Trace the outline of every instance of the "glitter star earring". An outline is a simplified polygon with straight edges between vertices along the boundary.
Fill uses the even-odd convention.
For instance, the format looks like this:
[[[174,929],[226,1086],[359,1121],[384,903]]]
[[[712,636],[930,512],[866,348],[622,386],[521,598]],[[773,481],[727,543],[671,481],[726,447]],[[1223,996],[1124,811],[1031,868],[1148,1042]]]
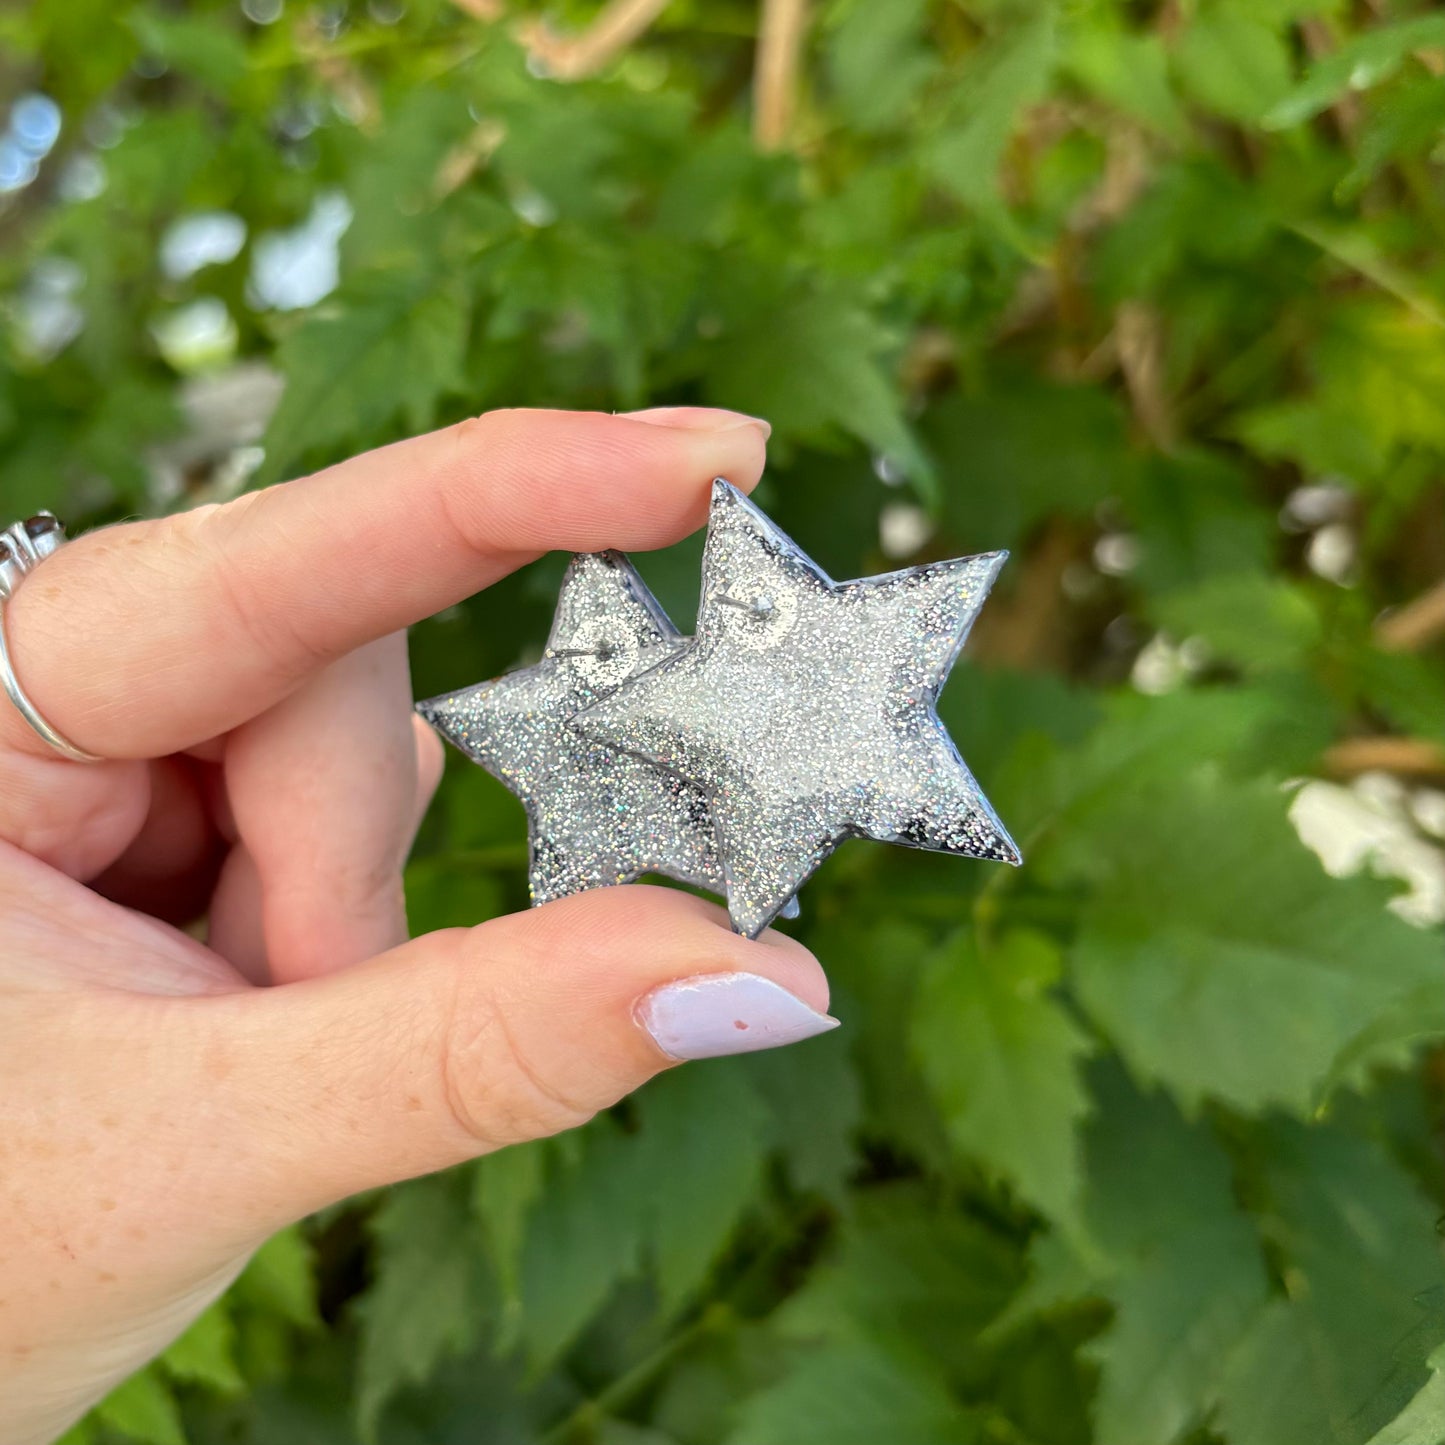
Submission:
[[[853,836],[1017,864],[1020,852],[982,794],[937,716],[935,699],[1007,554],[989,553],[836,584],[738,490],[720,479],[714,483],[696,637],[579,712],[572,726],[587,737],[668,769],[701,789],[711,807],[733,927],[750,937],[759,934],[842,839]]]
[[[710,809],[701,787],[655,765],[579,735],[566,722],[580,707],[607,696],[630,677],[676,652],[685,643],[628,560],[616,552],[575,556],[566,571],[545,656],[536,666],[416,704],[419,714],[465,754],[493,774],[521,799],[529,819],[531,902],[539,904],[593,887],[627,882],[649,872],[723,893],[724,882]]]

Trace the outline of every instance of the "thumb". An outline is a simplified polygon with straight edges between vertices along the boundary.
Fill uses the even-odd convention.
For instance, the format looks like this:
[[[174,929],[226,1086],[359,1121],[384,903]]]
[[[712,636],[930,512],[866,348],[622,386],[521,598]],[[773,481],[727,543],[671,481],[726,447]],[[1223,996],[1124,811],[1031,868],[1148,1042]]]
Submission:
[[[586,893],[471,928],[427,935],[357,967],[299,983],[204,1001],[212,1011],[206,1055],[212,1077],[230,1092],[218,1112],[235,1123],[231,1158],[244,1167],[248,1196],[270,1228],[355,1192],[444,1167],[475,1155],[577,1126],[677,1061],[779,1046],[831,1029],[826,980],[815,958],[798,943],[774,932],[752,942],[730,932],[723,910],[675,890],[630,886]],[[217,1068],[217,1050],[234,1066]]]

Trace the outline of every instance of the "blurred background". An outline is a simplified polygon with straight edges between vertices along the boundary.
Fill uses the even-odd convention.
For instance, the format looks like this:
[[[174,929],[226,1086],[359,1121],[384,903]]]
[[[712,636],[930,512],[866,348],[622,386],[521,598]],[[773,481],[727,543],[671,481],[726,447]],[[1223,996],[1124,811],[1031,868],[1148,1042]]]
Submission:
[[[41,0],[0,12],[0,513],[53,508],[80,525],[213,501],[490,406],[712,403],[766,415],[775,427],[762,504],[837,578],[1004,546],[1014,553],[943,699],[946,722],[1027,857],[1020,871],[851,843],[804,889],[799,930],[829,968],[844,1029],[791,1050],[676,1070],[580,1132],[345,1205],[278,1238],[185,1338],[68,1437],[72,1445],[492,1445],[1438,1445],[1445,1437],[1445,1054],[1445,571],[1445,10],[1389,0],[619,0],[535,5],[516,0]],[[524,907],[524,818],[508,793],[454,758],[408,880],[417,931]],[[417,695],[459,687],[538,656],[565,558],[553,557],[414,631]],[[693,617],[697,542],[638,561],[680,626]]]

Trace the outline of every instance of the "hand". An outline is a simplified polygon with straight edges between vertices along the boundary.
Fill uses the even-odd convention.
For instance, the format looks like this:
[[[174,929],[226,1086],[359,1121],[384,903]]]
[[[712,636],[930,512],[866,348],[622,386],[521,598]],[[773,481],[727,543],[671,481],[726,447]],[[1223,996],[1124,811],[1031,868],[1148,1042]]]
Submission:
[[[269,1232],[344,1195],[577,1125],[677,1059],[790,1040],[825,1028],[826,984],[814,959],[781,935],[748,942],[730,933],[721,910],[673,890],[639,887],[599,890],[519,915],[406,941],[401,863],[442,768],[439,741],[413,718],[403,628],[485,586],[545,550],[651,549],[700,526],[713,475],[752,487],[764,462],[765,428],[733,413],[668,408],[632,416],[513,411],[490,414],[226,505],[94,532],[66,545],[21,584],[6,613],[16,671],[44,717],[103,763],[75,764],[52,754],[7,703],[0,708],[0,1434],[11,1445],[48,1441],[180,1331],[223,1289]],[[209,948],[174,926],[205,915]]]

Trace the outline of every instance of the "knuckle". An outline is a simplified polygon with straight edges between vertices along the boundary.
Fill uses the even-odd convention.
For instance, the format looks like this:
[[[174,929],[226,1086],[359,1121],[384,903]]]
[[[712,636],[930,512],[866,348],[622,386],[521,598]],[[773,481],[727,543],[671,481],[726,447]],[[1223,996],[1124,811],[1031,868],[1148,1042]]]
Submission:
[[[5,795],[0,800],[0,836],[30,855],[79,879],[90,879],[114,861],[137,836],[145,820],[150,801],[150,791],[144,762],[109,763],[105,778],[77,780],[58,770],[65,765],[18,755],[0,755],[0,781]]]
[[[506,495],[514,490],[486,484],[485,479],[501,455],[513,452],[511,440],[516,431],[515,412],[502,409],[467,418],[447,429],[451,455],[444,470],[448,479],[455,477],[458,484],[439,487],[434,495],[440,526],[469,551],[479,552],[509,547],[515,539],[509,535],[515,528],[515,518],[511,517]]]
[[[579,506],[578,475],[606,449],[606,431],[599,435],[590,414],[541,412],[517,408],[494,410],[459,422],[448,429],[452,452],[444,471],[457,482],[439,489],[436,500],[441,523],[471,551],[533,555],[552,546],[572,547],[567,535]]]
[[[265,534],[276,526],[278,487],[252,493],[222,506],[201,508],[177,516],[179,545],[189,546],[201,559],[197,572],[219,599],[218,620],[223,635],[216,640],[221,647],[239,645],[271,667],[278,682],[291,683],[334,658],[334,651],[309,634],[301,621],[303,615],[275,605],[267,598],[271,580],[255,559],[272,553]]]
[[[478,960],[472,947],[461,949],[444,1005],[438,1042],[440,1093],[452,1122],[470,1144],[490,1149],[555,1134],[584,1124],[598,1109],[555,1080],[535,1059],[509,1016],[506,1003],[487,982],[485,960]]]

